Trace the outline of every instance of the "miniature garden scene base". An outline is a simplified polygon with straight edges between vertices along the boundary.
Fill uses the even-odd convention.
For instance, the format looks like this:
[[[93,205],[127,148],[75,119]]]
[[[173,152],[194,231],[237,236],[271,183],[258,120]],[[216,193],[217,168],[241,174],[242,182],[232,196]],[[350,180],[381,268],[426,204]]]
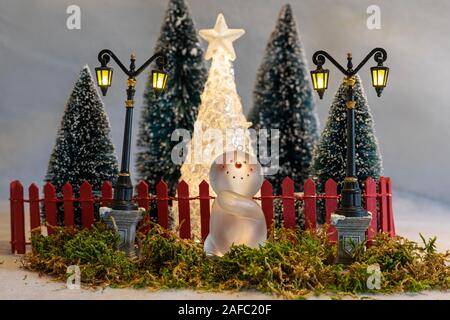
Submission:
[[[56,281],[50,276],[42,276],[37,273],[22,268],[21,255],[11,255],[9,240],[10,235],[9,222],[9,203],[0,201],[0,282],[4,285],[0,286],[0,299],[140,299],[222,299],[226,300],[282,299],[282,297],[267,294],[252,290],[213,292],[189,289],[167,289],[155,291],[146,289],[99,287],[93,288],[82,285],[81,289],[69,290],[65,281]],[[417,197],[399,197],[395,207],[398,233],[412,240],[420,242],[419,229],[425,238],[438,236],[437,250],[444,251],[450,247],[450,237],[448,233],[450,225],[446,217],[450,212],[450,208],[438,205],[430,201],[417,199]],[[399,299],[403,300],[420,299],[432,300],[439,299],[450,300],[450,292],[439,290],[427,290],[420,292],[408,292],[389,294],[366,293],[343,296],[342,299],[356,299],[367,298],[379,300],[390,299]],[[311,294],[306,297],[309,299],[330,299],[336,296],[332,293],[324,293],[319,295]],[[424,210],[429,214],[426,218],[423,214]]]

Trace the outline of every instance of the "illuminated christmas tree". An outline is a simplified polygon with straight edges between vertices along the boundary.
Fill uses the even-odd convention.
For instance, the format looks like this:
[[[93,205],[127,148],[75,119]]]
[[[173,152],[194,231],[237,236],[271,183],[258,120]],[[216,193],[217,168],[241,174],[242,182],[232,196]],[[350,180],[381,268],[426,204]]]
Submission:
[[[204,90],[201,96],[201,103],[198,116],[194,126],[194,130],[185,161],[181,168],[181,177],[190,187],[190,192],[193,196],[198,194],[198,186],[204,180],[208,182],[210,166],[214,159],[225,151],[240,150],[253,154],[247,129],[251,125],[244,116],[240,99],[237,93],[232,62],[236,57],[232,42],[242,36],[245,31],[241,29],[229,29],[222,14],[219,14],[214,29],[201,30],[200,35],[203,39],[207,40],[209,44],[205,57],[206,61],[213,58],[208,77]],[[200,218],[199,203],[192,201],[191,206],[191,227],[194,235],[199,235]]]

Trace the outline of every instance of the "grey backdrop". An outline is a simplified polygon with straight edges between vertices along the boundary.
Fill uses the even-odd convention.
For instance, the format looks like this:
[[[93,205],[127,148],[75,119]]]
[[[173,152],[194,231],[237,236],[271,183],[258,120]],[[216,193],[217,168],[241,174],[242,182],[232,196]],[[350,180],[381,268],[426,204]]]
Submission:
[[[359,60],[374,46],[384,46],[389,54],[387,63],[391,68],[389,83],[381,98],[377,98],[371,85],[367,66],[361,73],[372,110],[384,160],[385,174],[391,176],[395,187],[450,203],[449,139],[450,135],[450,58],[450,1],[424,1],[402,0],[391,1],[333,0],[291,0],[310,66],[314,50],[325,49],[344,62],[346,52],[352,50],[355,60]],[[8,198],[8,180],[19,179],[28,184],[34,182],[42,183],[60,119],[68,96],[79,71],[84,64],[89,64],[92,70],[97,64],[97,52],[103,48],[110,48],[125,60],[132,51],[137,54],[138,64],[151,55],[167,5],[167,0],[31,0],[27,1],[0,0],[0,198]],[[235,71],[238,90],[246,112],[251,108],[251,97],[256,71],[279,10],[285,1],[244,0],[187,0],[198,29],[212,27],[218,13],[223,12],[231,28],[245,28],[247,34],[234,43],[236,51]],[[103,98],[112,126],[113,140],[120,155],[123,129],[125,77],[117,72],[107,97]],[[317,101],[320,118],[323,126],[333,96],[342,77],[331,65],[331,83],[323,101]],[[66,25],[66,7],[74,3],[81,7],[81,30],[67,30]],[[366,26],[367,8],[372,3],[381,7],[382,30],[368,30]],[[137,128],[145,76],[138,79],[134,134]]]

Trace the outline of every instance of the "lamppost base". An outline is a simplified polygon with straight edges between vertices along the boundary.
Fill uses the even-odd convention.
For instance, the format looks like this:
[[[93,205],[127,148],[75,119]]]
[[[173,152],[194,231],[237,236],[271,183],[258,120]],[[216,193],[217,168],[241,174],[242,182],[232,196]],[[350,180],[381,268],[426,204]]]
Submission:
[[[342,216],[351,217],[363,217],[368,215],[368,213],[361,205],[362,201],[361,190],[357,178],[352,176],[349,176],[344,179],[343,187],[341,191],[341,197],[340,206],[335,213]]]
[[[114,188],[114,198],[111,206],[113,210],[127,210],[129,211],[138,210],[138,206],[133,202],[133,187],[129,173],[125,172],[120,172],[117,182]]]
[[[368,215],[361,217],[354,217],[344,216],[336,213],[331,215],[331,224],[335,226],[338,234],[338,253],[336,263],[348,265],[353,262],[352,254],[353,252],[353,248],[361,244],[365,239],[365,234],[370,224],[372,217],[370,213]]]
[[[347,217],[364,217],[369,215],[369,214],[363,207],[359,206],[357,207],[341,207],[336,210],[335,214]]]
[[[120,237],[120,241],[118,249],[125,252],[129,256],[133,256],[136,254],[134,245],[135,241],[137,224],[142,220],[143,216],[143,210],[116,210],[106,207],[101,207],[100,210],[100,216],[103,221],[107,224],[108,228],[114,229]]]
[[[124,211],[133,211],[138,210],[138,206],[134,203],[130,201],[122,200],[113,200],[111,206],[113,210]]]

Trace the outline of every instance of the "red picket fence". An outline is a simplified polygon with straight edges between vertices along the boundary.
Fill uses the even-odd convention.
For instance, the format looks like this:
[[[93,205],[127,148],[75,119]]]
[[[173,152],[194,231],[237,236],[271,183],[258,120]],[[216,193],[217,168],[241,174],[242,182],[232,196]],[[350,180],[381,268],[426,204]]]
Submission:
[[[44,207],[48,235],[54,232],[52,226],[57,226],[57,204],[62,202],[64,211],[64,226],[74,226],[74,204],[79,202],[81,210],[81,221],[83,227],[90,228],[94,222],[94,204],[99,203],[103,206],[107,206],[112,202],[113,189],[110,182],[105,182],[102,187],[100,197],[95,197],[91,185],[85,181],[80,187],[79,198],[74,198],[72,186],[67,182],[62,189],[63,198],[57,198],[56,188],[50,182],[45,185],[43,191],[44,197],[40,199],[38,185],[32,184],[28,189],[28,199],[24,199],[24,188],[19,180],[10,182],[11,245],[12,253],[22,254],[26,252],[26,245],[31,243],[26,242],[25,229],[25,203],[29,203],[30,227],[31,233],[41,233],[41,203]],[[316,226],[316,214],[317,200],[324,200],[326,223],[330,224],[332,214],[338,207],[339,196],[337,192],[337,183],[331,179],[326,182],[324,195],[316,193],[316,185],[313,180],[309,179],[305,182],[303,194],[294,194],[294,181],[287,176],[282,183],[282,195],[274,195],[271,183],[265,179],[260,191],[261,196],[255,199],[261,201],[261,206],[264,213],[268,229],[272,226],[274,219],[274,199],[282,198],[283,210],[283,225],[287,228],[295,228],[296,224],[295,199],[302,200],[305,219],[305,228],[315,230]],[[193,197],[189,196],[189,187],[186,182],[182,181],[177,185],[177,197],[169,197],[167,184],[161,180],[156,186],[156,195],[150,195],[148,185],[142,180],[137,186],[136,203],[148,211],[151,202],[156,202],[158,222],[163,228],[168,228],[169,222],[169,200],[178,201],[178,213],[181,226],[179,231],[182,238],[191,238],[190,213],[190,201],[200,201],[201,235],[204,240],[209,232],[209,224],[211,200],[215,198],[209,195],[209,184],[204,180],[199,186],[199,196]],[[395,235],[392,201],[392,192],[391,179],[387,177],[381,177],[378,182],[369,177],[365,182],[365,189],[363,195],[366,210],[372,213],[373,218],[367,234],[370,243],[375,233],[380,231]],[[331,226],[329,230],[329,237],[334,243],[337,239],[336,230]]]

